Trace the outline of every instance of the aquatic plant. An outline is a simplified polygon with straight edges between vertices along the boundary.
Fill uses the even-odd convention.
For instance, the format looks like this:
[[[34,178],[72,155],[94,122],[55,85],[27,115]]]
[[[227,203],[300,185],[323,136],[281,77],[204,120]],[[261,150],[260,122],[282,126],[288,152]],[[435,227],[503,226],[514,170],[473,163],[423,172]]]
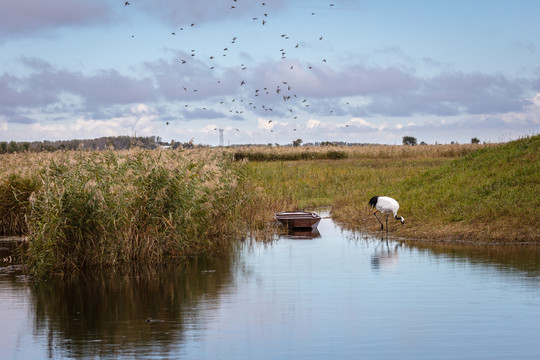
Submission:
[[[170,257],[189,256],[206,252],[218,251],[228,246],[230,241],[245,235],[250,229],[264,226],[261,215],[250,215],[263,207],[267,213],[273,209],[260,202],[259,191],[252,187],[245,174],[245,163],[233,161],[230,154],[217,151],[154,151],[136,149],[127,151],[68,151],[42,157],[33,155],[26,158],[24,165],[19,154],[19,169],[1,179],[4,191],[0,191],[5,197],[19,195],[14,205],[2,210],[2,215],[15,214],[25,222],[7,219],[3,224],[14,232],[29,236],[29,246],[25,259],[27,267],[35,274],[47,274],[52,272],[69,273],[85,268],[110,266],[128,262],[158,262]]]

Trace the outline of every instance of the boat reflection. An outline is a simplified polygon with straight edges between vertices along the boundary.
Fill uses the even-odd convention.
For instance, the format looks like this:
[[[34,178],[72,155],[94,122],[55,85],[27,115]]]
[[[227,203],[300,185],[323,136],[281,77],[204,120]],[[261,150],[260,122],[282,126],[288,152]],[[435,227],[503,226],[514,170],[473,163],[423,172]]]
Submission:
[[[313,228],[306,228],[304,229],[297,229],[289,230],[287,233],[286,238],[289,239],[304,240],[308,240],[321,237],[319,230],[317,228],[311,229]]]

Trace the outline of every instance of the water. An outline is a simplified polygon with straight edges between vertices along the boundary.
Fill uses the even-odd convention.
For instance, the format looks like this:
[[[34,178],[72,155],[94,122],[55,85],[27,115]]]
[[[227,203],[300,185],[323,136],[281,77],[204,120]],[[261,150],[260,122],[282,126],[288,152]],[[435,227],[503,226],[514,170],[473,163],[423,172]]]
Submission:
[[[540,249],[536,247],[517,247],[503,246],[475,247],[429,244],[373,238],[341,230],[329,219],[324,219],[319,226],[320,235],[311,238],[303,236],[284,236],[272,244],[245,243],[231,256],[194,262],[190,264],[134,269],[105,274],[91,274],[79,279],[50,281],[35,283],[6,268],[0,271],[0,359],[91,359],[95,358],[190,359],[540,359]]]

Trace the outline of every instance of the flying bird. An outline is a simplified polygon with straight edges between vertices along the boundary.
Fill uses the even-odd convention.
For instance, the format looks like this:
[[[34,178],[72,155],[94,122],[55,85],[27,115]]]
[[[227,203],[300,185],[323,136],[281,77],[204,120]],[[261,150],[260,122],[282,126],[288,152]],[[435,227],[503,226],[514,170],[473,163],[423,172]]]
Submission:
[[[395,199],[385,196],[373,196],[368,203],[371,207],[376,209],[374,215],[381,224],[381,230],[384,230],[383,224],[376,214],[379,210],[381,213],[386,214],[386,229],[388,232],[388,217],[391,212],[396,220],[400,220],[402,225],[404,224],[405,220],[403,217],[398,217],[397,212],[399,208],[399,204]]]

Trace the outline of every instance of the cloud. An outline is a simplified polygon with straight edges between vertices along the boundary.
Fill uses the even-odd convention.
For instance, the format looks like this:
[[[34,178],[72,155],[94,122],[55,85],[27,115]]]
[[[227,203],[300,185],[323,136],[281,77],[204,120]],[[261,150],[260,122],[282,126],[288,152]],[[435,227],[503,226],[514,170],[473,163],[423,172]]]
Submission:
[[[299,136],[300,127],[315,137],[323,132],[326,136],[351,136],[352,129],[365,135],[391,131],[395,136],[412,131],[434,131],[442,126],[453,126],[464,129],[469,126],[457,119],[471,119],[481,128],[491,125],[507,128],[519,126],[538,128],[538,95],[533,96],[538,80],[487,74],[445,71],[428,77],[416,75],[414,69],[391,66],[387,67],[358,64],[341,68],[323,64],[310,69],[299,60],[291,59],[267,63],[242,70],[237,66],[210,68],[211,60],[180,51],[166,51],[170,58],[143,63],[139,74],[131,72],[127,74],[115,69],[102,69],[88,74],[78,70],[61,69],[43,60],[35,58],[21,58],[21,64],[27,67],[28,73],[18,76],[7,73],[0,75],[0,112],[4,122],[15,124],[43,124],[44,120],[62,123],[70,119],[82,119],[88,127],[102,134],[100,129],[108,124],[117,131],[147,131],[167,121],[229,119],[242,121],[257,118],[259,129],[274,130],[273,135]],[[121,124],[114,122],[126,117],[131,105],[140,103],[153,107],[153,116],[147,117],[145,126],[140,123]],[[401,125],[403,121],[377,123],[377,118],[397,117],[415,117],[415,125]],[[431,117],[440,123],[420,122],[416,118]]]
[[[109,117],[102,119],[83,116],[75,118],[69,118],[53,122],[49,121],[35,121],[24,129],[24,133],[18,136],[23,136],[27,139],[56,139],[85,138],[93,138],[105,136],[128,135],[136,135],[146,136],[155,135],[157,130],[156,125],[157,114],[153,108],[144,104],[137,104],[132,106],[123,114],[117,117]],[[15,124],[11,123],[7,127],[13,134],[17,134],[19,130],[16,126],[8,127]]]
[[[372,129],[377,129],[378,127],[376,125],[369,122],[361,118],[351,118],[349,122],[350,125],[356,126],[361,128]]]
[[[318,120],[314,119],[310,119],[306,122],[306,126],[308,129],[312,129],[317,127],[322,123]]]
[[[228,94],[233,94],[238,91],[241,80],[232,69],[209,69],[214,64],[209,60],[206,62],[195,57],[190,53],[180,51],[174,53],[171,60],[160,59],[153,62],[148,62],[144,64],[144,68],[153,78],[156,84],[156,93],[168,100],[181,100],[190,101],[210,98],[216,96],[222,96]]]
[[[224,118],[225,116],[221,113],[210,109],[204,108],[196,108],[192,110],[183,110],[181,113],[183,117],[184,120],[188,120],[209,119],[213,119]]]
[[[0,108],[6,108],[20,106],[28,107],[39,106],[51,103],[57,100],[57,96],[50,92],[45,92],[35,91],[29,86],[28,79],[20,78],[4,73],[0,78]]]
[[[521,112],[530,104],[530,94],[537,83],[533,80],[477,73],[445,72],[429,77],[416,76],[413,69],[406,68],[357,65],[339,68],[322,65],[310,69],[297,60],[271,62],[242,70],[237,67],[221,67],[210,69],[211,60],[192,57],[189,52],[172,52],[171,58],[144,63],[140,75],[126,75],[115,69],[102,69],[90,74],[58,68],[40,59],[26,58],[21,61],[31,72],[22,78],[6,73],[0,76],[0,109],[4,114],[8,111],[47,107],[64,108],[71,106],[73,110],[98,114],[104,109],[136,103],[152,103],[156,105],[171,101],[181,106],[190,105],[183,112],[185,119],[216,119],[228,115],[240,119],[251,115],[289,119],[305,114],[321,116],[343,116],[349,114],[354,118],[378,116],[395,116],[400,117],[421,115],[448,116]],[[162,111],[178,111],[176,106],[163,107]],[[344,98],[354,99],[351,105],[345,103]],[[168,119],[173,116],[164,112],[162,116]],[[65,102],[66,97],[71,97],[71,102]]]
[[[125,6],[123,1],[96,0],[90,1],[56,0],[39,1],[27,0],[1,0],[0,5],[0,41],[23,36],[36,35],[44,35],[51,31],[66,28],[85,27],[102,24],[110,24],[129,23],[142,14],[155,19],[170,26],[191,28],[192,23],[195,28],[205,23],[214,23],[242,17],[263,17],[264,13],[271,11],[275,14],[283,9],[288,3],[283,0],[267,0],[264,7],[261,2],[245,1],[237,2],[218,0],[195,1],[191,0],[143,0],[131,1],[129,6]]]
[[[34,33],[40,33],[51,29],[69,26],[83,26],[95,23],[100,23],[110,21],[111,2],[98,0],[89,2],[85,1],[59,0],[36,1],[30,0],[2,0],[0,3],[0,38],[26,35]]]
[[[374,115],[393,116],[407,116],[428,114],[440,116],[453,116],[463,114],[500,113],[522,110],[527,104],[526,98],[535,87],[535,83],[523,78],[514,78],[498,75],[446,71],[429,77],[416,75],[413,68],[373,66],[358,64],[341,68],[334,68],[326,64],[312,65],[303,63],[297,60],[290,60],[277,63],[265,63],[254,69],[250,76],[255,79],[252,83],[259,88],[266,87],[271,89],[270,97],[266,97],[276,110],[281,110],[283,94],[309,99],[310,109],[317,109],[321,114],[331,109],[334,114],[343,114],[351,111],[351,107],[345,107],[343,103],[329,106],[328,100],[347,97],[355,97],[362,100],[362,106],[356,106],[356,116]],[[276,95],[274,90],[280,86],[291,90]],[[292,98],[288,105],[292,105],[296,99]],[[286,81],[287,85],[281,85]]]
[[[138,8],[145,12],[174,26],[189,26],[193,23],[197,26],[199,22],[203,23],[212,21],[217,22],[236,17],[255,16],[261,16],[269,11],[278,11],[284,7],[287,2],[284,0],[268,0],[263,2],[267,5],[262,5],[263,1],[242,1],[238,2],[218,0],[195,1],[191,0],[139,0],[132,5]]]
[[[3,114],[39,111],[43,113],[82,112],[94,112],[99,113],[103,109],[111,106],[126,105],[143,102],[151,102],[157,100],[153,80],[148,78],[140,78],[124,75],[113,69],[99,71],[89,75],[82,72],[56,69],[48,63],[37,60],[26,60],[33,71],[27,75],[18,77],[7,74],[0,75],[0,110]]]

